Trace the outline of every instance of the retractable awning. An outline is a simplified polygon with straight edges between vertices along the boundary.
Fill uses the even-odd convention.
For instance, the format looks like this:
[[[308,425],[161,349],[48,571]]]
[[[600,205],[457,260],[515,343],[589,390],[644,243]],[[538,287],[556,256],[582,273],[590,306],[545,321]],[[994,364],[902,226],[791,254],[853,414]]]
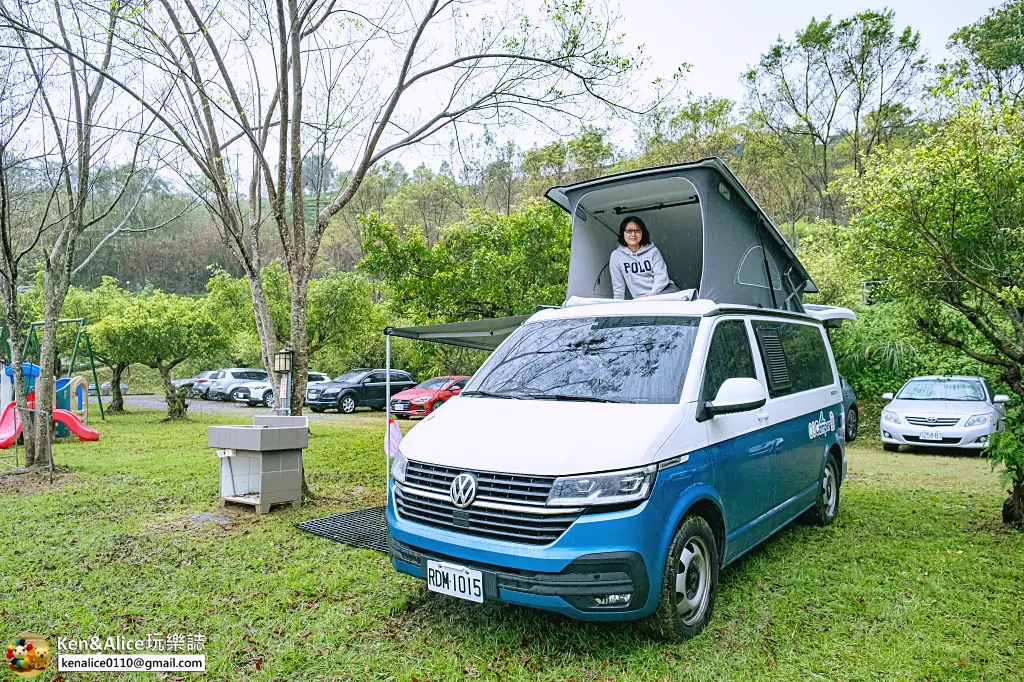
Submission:
[[[396,327],[389,327],[384,330],[386,335],[449,345],[492,351],[524,322],[528,319],[530,315],[515,316],[400,328]]]

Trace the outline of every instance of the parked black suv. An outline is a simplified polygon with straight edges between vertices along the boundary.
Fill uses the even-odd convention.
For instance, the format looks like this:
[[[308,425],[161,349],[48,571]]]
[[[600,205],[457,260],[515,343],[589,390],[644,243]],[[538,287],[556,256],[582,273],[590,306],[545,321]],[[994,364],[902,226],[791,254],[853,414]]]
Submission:
[[[358,407],[384,408],[386,404],[386,389],[387,369],[356,369],[335,378],[329,382],[322,382],[308,388],[306,394],[306,404],[315,412],[320,413],[329,408],[336,408],[340,413],[351,414]],[[392,395],[416,385],[416,381],[405,371],[391,370],[390,394]]]

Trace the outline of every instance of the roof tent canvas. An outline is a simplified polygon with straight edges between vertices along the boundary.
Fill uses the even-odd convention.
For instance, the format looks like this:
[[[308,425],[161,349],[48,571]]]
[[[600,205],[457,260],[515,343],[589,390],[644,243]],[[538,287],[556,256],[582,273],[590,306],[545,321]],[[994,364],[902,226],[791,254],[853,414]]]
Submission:
[[[817,292],[812,280],[778,230],[720,158],[711,158],[687,164],[630,172],[549,190],[546,196],[573,216],[573,224],[567,297],[612,297],[611,280],[608,270],[610,253],[616,248],[619,224],[626,215],[642,217],[667,265],[672,282],[680,289],[698,289],[698,297],[722,304],[740,304],[803,312],[802,294]]]

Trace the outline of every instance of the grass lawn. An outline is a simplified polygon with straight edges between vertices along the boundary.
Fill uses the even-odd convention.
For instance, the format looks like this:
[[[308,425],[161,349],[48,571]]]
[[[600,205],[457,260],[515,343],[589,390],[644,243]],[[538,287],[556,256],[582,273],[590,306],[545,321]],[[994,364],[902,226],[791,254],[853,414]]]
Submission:
[[[189,517],[216,509],[217,457],[205,447],[207,425],[219,423],[214,415],[171,426],[155,411],[108,418],[97,443],[65,443],[56,447],[57,463],[69,469],[52,484],[31,476],[0,476],[0,637],[31,629],[54,638],[197,632],[206,636],[208,679],[567,680],[1007,680],[1024,678],[1024,534],[1002,529],[999,517],[1003,493],[987,462],[974,457],[884,453],[869,441],[850,448],[850,478],[843,486],[839,521],[827,529],[795,525],[725,571],[712,623],[699,638],[680,645],[651,642],[632,626],[582,624],[558,616],[494,603],[479,606],[427,593],[421,583],[395,573],[385,556],[321,539],[294,528],[297,521],[384,502],[381,413],[361,413],[337,423],[315,422],[306,461],[307,477],[320,500],[299,510],[281,508],[258,520],[249,508],[229,509],[230,526]],[[152,674],[95,675],[93,679],[154,679]]]

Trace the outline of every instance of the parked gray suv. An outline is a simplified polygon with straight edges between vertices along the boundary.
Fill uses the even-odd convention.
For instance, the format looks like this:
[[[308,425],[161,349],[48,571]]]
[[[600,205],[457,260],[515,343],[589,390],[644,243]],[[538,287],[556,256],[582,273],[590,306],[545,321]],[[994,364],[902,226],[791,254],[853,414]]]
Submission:
[[[249,368],[230,368],[221,370],[211,376],[207,393],[208,399],[214,399],[234,401],[237,396],[235,392],[243,383],[251,381],[265,381],[268,377],[267,371]]]

